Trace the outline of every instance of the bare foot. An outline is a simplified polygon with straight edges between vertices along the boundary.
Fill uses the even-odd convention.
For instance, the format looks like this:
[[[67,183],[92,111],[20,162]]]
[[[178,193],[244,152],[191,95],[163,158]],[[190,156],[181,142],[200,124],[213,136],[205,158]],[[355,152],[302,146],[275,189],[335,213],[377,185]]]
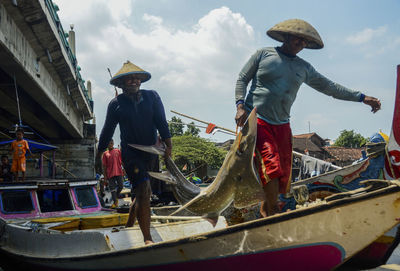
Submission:
[[[150,245],[155,243],[151,240],[147,240],[143,243],[145,243],[145,245]]]

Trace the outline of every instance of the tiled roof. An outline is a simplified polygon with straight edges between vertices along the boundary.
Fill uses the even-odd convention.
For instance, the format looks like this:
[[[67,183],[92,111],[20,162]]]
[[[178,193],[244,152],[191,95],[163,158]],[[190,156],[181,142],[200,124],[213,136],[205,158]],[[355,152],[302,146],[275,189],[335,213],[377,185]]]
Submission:
[[[308,151],[317,152],[323,152],[323,149],[311,141],[310,138],[303,137],[305,138],[299,137],[301,138],[293,136],[293,149],[295,149],[303,151],[306,149],[308,149]]]
[[[314,135],[316,135],[316,133],[307,133],[305,134],[293,135],[294,138],[310,138]]]
[[[349,148],[333,146],[327,146],[322,148],[331,155],[330,156],[335,158],[329,159],[326,160],[328,161],[354,161],[360,159],[362,156],[362,148]]]

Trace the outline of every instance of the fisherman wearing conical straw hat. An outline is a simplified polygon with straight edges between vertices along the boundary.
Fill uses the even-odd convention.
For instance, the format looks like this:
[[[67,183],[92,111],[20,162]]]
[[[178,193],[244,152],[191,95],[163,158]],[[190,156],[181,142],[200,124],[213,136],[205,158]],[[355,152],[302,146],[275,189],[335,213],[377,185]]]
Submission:
[[[295,99],[300,86],[303,82],[320,92],[338,99],[359,102],[369,105],[374,113],[380,109],[381,105],[379,100],[373,97],[367,96],[358,91],[352,90],[331,81],[316,71],[314,67],[297,55],[303,48],[316,49],[321,49],[324,45],[320,36],[313,26],[301,19],[290,19],[275,25],[266,32],[268,36],[283,43],[280,47],[267,47],[257,50],[251,57],[242,69],[237,80],[235,91],[235,96],[237,111],[235,118],[237,124],[242,127],[247,117],[247,113],[256,107],[258,118],[256,154],[257,167],[263,186],[266,198],[261,207],[261,213],[264,217],[275,214],[278,210],[278,194],[288,192],[290,188],[291,171],[292,137],[289,121],[291,107]],[[250,81],[252,81],[248,94],[246,89]]]
[[[123,93],[116,97],[109,103],[106,116],[105,123],[100,136],[96,161],[99,161],[102,154],[105,150],[113,135],[117,124],[119,124],[121,140],[121,153],[123,165],[128,177],[132,184],[132,190],[136,197],[133,204],[130,209],[127,227],[133,226],[136,215],[144,238],[145,244],[150,244],[153,242],[150,232],[150,198],[151,192],[148,173],[158,156],[153,154],[143,152],[129,147],[128,144],[153,145],[157,142],[157,130],[167,147],[166,155],[170,156],[172,149],[171,135],[168,126],[162,101],[160,97],[156,91],[141,89],[141,83],[148,81],[151,77],[150,73],[127,61],[117,73],[110,79],[110,84],[122,88]]]

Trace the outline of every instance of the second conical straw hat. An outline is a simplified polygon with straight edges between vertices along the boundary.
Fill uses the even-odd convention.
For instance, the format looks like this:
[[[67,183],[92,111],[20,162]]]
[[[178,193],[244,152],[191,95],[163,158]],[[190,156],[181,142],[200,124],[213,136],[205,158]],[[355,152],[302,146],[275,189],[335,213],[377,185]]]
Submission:
[[[141,82],[145,82],[149,80],[151,78],[151,74],[148,72],[135,65],[128,60],[128,61],[124,63],[121,69],[111,78],[110,83],[110,84],[114,85],[118,87],[121,87],[122,83],[121,79],[125,76],[129,75],[133,75],[141,80]]]
[[[323,42],[319,34],[313,26],[305,21],[300,19],[290,19],[279,23],[274,26],[267,31],[267,35],[276,40],[281,42],[285,42],[285,35],[289,34],[304,38],[307,42],[306,48],[313,49],[320,49],[324,47]]]

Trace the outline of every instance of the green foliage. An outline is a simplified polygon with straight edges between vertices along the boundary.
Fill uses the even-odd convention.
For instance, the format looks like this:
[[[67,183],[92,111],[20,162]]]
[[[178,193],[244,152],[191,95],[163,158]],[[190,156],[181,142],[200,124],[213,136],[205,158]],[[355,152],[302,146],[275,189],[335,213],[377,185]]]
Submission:
[[[354,130],[349,130],[351,131],[346,130],[342,130],[341,133],[334,143],[334,146],[348,147],[359,148],[359,147],[367,142],[367,139],[363,137],[363,136],[359,134],[354,132]]]
[[[187,135],[182,136],[176,136],[172,138],[173,148],[172,157],[175,162],[180,169],[185,165],[192,165],[195,167],[205,163],[211,167],[217,169],[222,165],[224,159],[227,152],[224,149],[216,147],[214,143],[206,139],[197,136]]]
[[[194,122],[187,124],[187,128],[185,132],[183,132],[185,124],[184,124],[180,118],[174,116],[168,124],[169,128],[170,131],[172,136],[192,135],[193,136],[198,137],[200,132],[200,129],[196,127]]]
[[[184,134],[185,135],[191,135],[197,137],[199,137],[200,129],[195,126],[194,127],[194,122],[192,122],[187,125],[187,129]]]
[[[184,125],[181,119],[177,117],[174,116],[168,124],[170,132],[172,137],[177,136],[181,136],[183,135],[183,131]]]

